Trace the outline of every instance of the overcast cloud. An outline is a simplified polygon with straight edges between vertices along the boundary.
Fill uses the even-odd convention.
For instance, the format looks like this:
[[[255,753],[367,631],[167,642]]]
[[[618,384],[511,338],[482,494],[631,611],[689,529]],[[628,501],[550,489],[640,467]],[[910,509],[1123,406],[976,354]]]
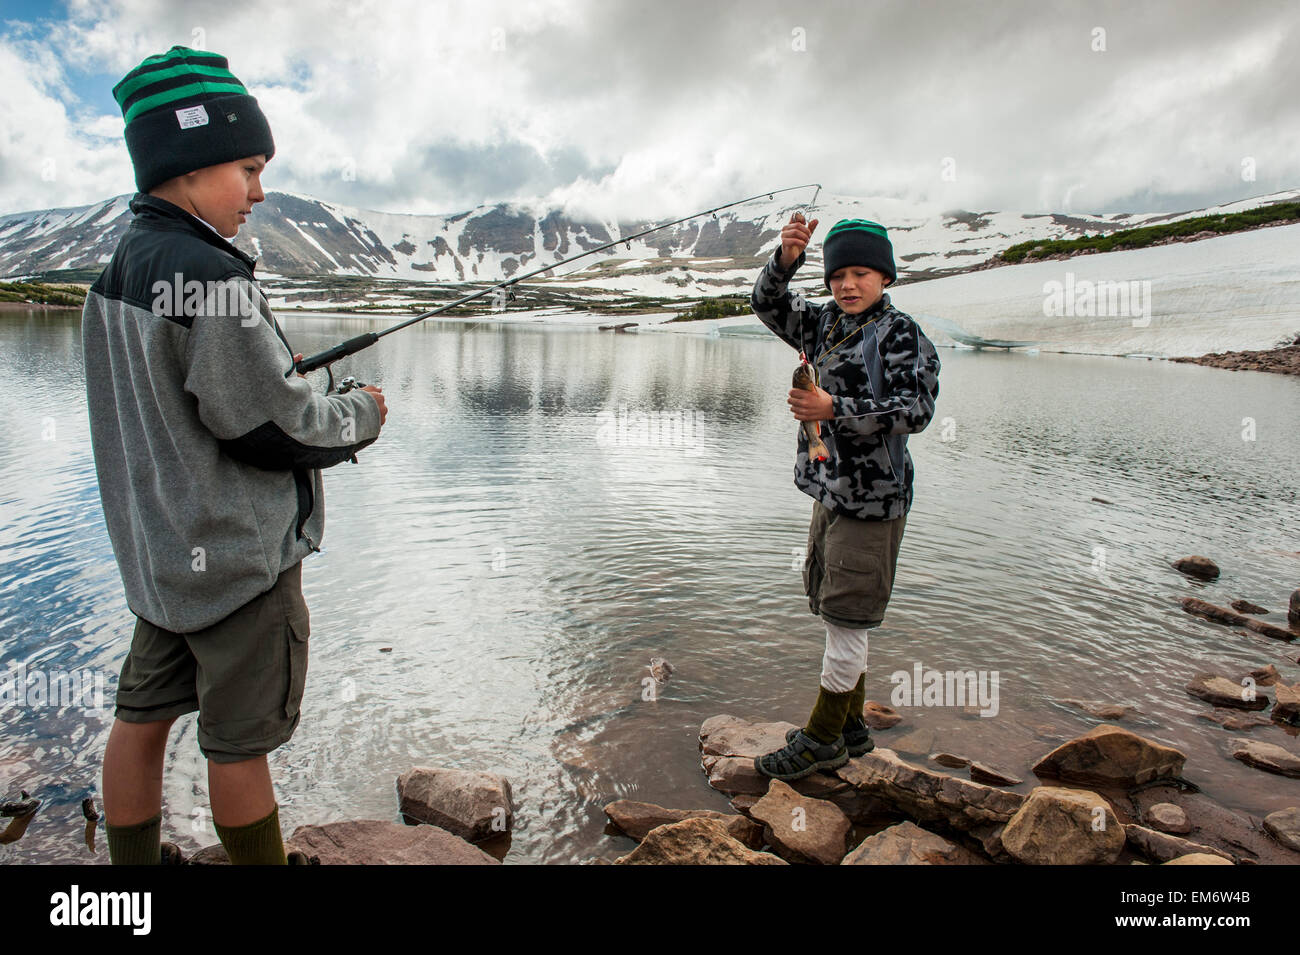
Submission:
[[[111,85],[143,58],[179,43],[221,53],[268,113],[277,148],[263,186],[390,212],[454,212],[497,201],[569,205],[570,211],[660,218],[781,186],[819,180],[830,193],[901,198],[921,206],[1014,211],[1177,211],[1293,188],[1300,184],[1299,5],[1284,2],[1230,3],[721,2],[369,2],[273,3],[236,0],[83,0],[47,5],[0,1],[0,213],[87,203],[135,190]]]

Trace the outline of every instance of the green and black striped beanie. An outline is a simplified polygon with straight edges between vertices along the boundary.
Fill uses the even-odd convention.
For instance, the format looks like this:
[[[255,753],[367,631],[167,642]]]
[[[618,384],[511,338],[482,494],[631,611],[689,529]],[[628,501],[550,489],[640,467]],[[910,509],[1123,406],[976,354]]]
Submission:
[[[175,45],[165,53],[148,57],[113,87],[113,94],[124,114],[126,143],[135,170],[137,189],[144,193],[165,181],[194,170],[261,154],[269,161],[275,151],[270,128],[255,98],[229,70],[224,56]]]
[[[891,285],[896,278],[892,247],[885,228],[878,223],[862,219],[846,219],[838,221],[829,231],[823,241],[824,277],[826,288],[830,289],[830,276],[839,269],[848,266],[866,266],[877,270],[888,276]]]

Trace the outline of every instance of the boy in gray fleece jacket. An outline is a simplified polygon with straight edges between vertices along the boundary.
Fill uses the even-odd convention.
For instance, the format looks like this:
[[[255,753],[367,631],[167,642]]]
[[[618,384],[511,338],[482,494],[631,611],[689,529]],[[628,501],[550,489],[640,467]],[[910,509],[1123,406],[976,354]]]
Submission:
[[[256,102],[217,54],[175,47],[143,61],[113,89],[126,121],[125,135],[140,192],[129,203],[135,218],[85,302],[82,331],[90,429],[105,520],[136,628],[118,685],[114,723],[104,757],[103,792],[110,857],[114,863],[159,863],[163,757],[170,725],[180,715],[198,710],[198,743],[207,760],[213,822],[233,864],[286,862],[266,754],[290,738],[298,722],[307,664],[308,612],[301,591],[301,560],[319,547],[325,529],[321,469],[342,462],[377,439],[387,411],[380,388],[323,397],[295,372],[295,356],[254,279],[254,260],[228,242],[263,195],[259,175],[275,151],[268,124]]]

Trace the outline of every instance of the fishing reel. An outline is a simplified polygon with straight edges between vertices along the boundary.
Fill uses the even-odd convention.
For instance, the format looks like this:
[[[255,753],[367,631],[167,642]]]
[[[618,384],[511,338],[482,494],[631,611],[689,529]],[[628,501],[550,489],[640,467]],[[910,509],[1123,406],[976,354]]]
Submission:
[[[345,376],[336,388],[329,393],[336,394],[345,394],[353,390],[366,388],[368,386],[364,383],[359,381],[353,376]]]

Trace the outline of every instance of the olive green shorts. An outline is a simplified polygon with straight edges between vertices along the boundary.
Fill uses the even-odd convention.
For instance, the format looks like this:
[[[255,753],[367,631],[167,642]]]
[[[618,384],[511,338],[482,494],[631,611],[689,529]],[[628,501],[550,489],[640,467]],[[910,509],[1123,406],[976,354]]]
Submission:
[[[811,611],[832,624],[851,629],[875,628],[881,625],[892,591],[907,514],[891,520],[867,520],[836,513],[815,500],[809,532],[807,552],[803,568],[803,583]]]
[[[126,722],[148,723],[198,711],[197,737],[201,753],[217,763],[235,762],[265,755],[290,739],[298,725],[308,660],[309,614],[301,589],[301,562],[282,572],[273,587],[207,629],[184,634],[168,631],[138,617],[132,642],[119,678],[114,716]]]

